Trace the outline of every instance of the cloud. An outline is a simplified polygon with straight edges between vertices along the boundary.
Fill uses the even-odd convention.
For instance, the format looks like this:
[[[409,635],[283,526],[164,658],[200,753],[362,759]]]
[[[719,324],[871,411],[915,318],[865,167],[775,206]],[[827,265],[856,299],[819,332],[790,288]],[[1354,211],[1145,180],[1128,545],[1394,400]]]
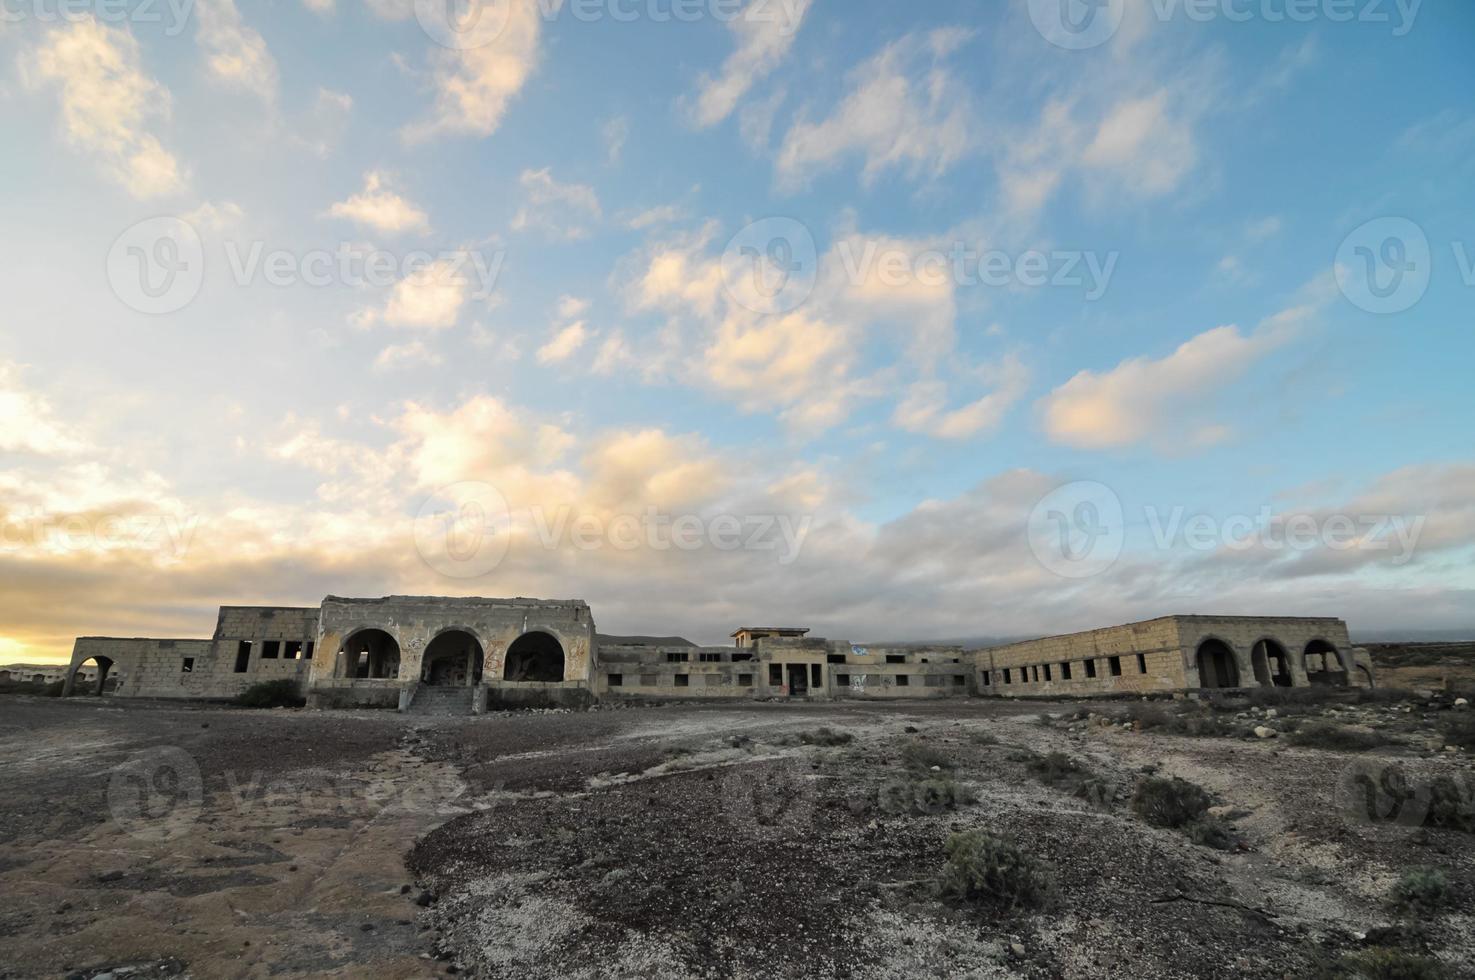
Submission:
[[[628,117],[620,116],[610,119],[603,128],[602,135],[605,148],[607,162],[612,165],[617,164],[620,160],[629,135],[630,127]]]
[[[590,305],[587,300],[569,295],[561,296],[556,307],[558,317],[565,319],[573,319],[581,316],[588,310]]]
[[[1082,152],[1081,163],[1085,169],[1110,173],[1115,179],[1115,187],[1145,197],[1160,196],[1177,189],[1197,162],[1198,153],[1191,126],[1171,113],[1168,93],[1164,90],[1146,97],[1126,100],[1117,104],[1100,123],[1091,141]]]
[[[438,260],[415,268],[395,285],[383,309],[364,309],[350,318],[356,327],[368,328],[381,320],[393,326],[426,330],[444,330],[456,324],[470,294],[471,283],[464,271],[464,263],[452,257]]]
[[[1293,339],[1299,323],[1311,314],[1312,307],[1294,307],[1270,317],[1248,335],[1232,324],[1215,328],[1195,336],[1161,359],[1139,357],[1126,360],[1107,372],[1081,371],[1041,401],[1045,431],[1054,442],[1085,449],[1110,449],[1154,440],[1165,449],[1173,440],[1199,446],[1222,440],[1226,430],[1203,419],[1211,394],[1233,383],[1266,354]]]
[[[422,209],[390,189],[391,177],[376,170],[366,175],[363,190],[344,201],[333,204],[329,212],[333,217],[344,218],[389,234],[412,232],[427,234],[430,230],[429,218]]]
[[[896,408],[892,422],[903,430],[942,439],[960,440],[996,430],[1011,407],[1024,395],[1029,383],[1029,373],[1016,357],[1008,357],[993,373],[996,383],[994,390],[967,404],[951,410],[946,408],[947,384],[937,380],[920,381],[911,386],[905,398]]]
[[[849,74],[851,89],[829,117],[817,123],[799,120],[788,130],[775,163],[780,185],[794,190],[814,174],[837,165],[842,158],[857,154],[865,159],[861,177],[868,185],[888,170],[899,169],[912,179],[941,176],[963,158],[972,144],[972,110],[967,91],[946,64],[949,57],[971,37],[961,30],[939,30],[923,35],[913,34],[893,43]]]
[[[45,31],[34,54],[22,64],[28,84],[53,83],[60,89],[64,130],[71,144],[100,158],[109,177],[139,199],[157,197],[179,191],[185,183],[177,160],[148,128],[155,121],[169,118],[171,103],[169,90],[143,72],[138,42],[124,29],[108,28],[89,16]]]
[[[0,451],[48,456],[64,456],[76,454],[87,448],[87,443],[80,435],[56,419],[52,407],[47,400],[23,387],[20,366],[10,362],[0,361]]]
[[[552,175],[550,167],[539,170],[525,170],[518,179],[525,196],[525,203],[513,218],[511,226],[514,231],[538,230],[556,239],[573,240],[587,238],[591,232],[590,226],[601,219],[602,211],[596,192],[588,185],[559,183]]]
[[[546,365],[564,362],[580,349],[588,338],[588,333],[583,321],[578,321],[561,329],[544,345],[535,353],[538,363]]]
[[[234,0],[195,0],[194,8],[197,25],[197,42],[206,55],[209,74],[219,83],[251,93],[266,101],[275,101],[279,85],[277,65],[260,33],[245,25]]]
[[[522,91],[538,65],[543,19],[540,8],[547,0],[497,0],[483,11],[490,32],[485,40],[460,49],[438,49],[432,55],[432,82],[436,95],[435,109],[428,120],[404,128],[404,138],[414,143],[442,134],[488,136],[497,130],[512,100]],[[370,5],[378,14],[395,18],[414,15],[403,3],[386,3],[381,0]],[[499,20],[505,14],[505,25]]]
[[[686,105],[689,115],[698,127],[708,128],[726,119],[755,84],[774,71],[788,55],[810,6],[812,0],[750,0],[743,12],[728,25],[735,37],[736,47],[716,76],[705,74],[700,78],[695,100]]]
[[[421,340],[415,340],[406,343],[386,346],[374,360],[374,369],[382,373],[420,365],[427,366],[437,366],[443,363],[443,357]]]

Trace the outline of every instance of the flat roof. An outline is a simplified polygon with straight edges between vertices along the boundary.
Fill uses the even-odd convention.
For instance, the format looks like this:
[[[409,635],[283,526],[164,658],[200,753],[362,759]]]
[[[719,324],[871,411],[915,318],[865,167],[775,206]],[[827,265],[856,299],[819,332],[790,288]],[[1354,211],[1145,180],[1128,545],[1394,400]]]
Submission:
[[[807,634],[811,630],[808,628],[790,627],[777,627],[766,626],[762,627],[741,627],[730,635],[735,637],[742,633],[763,632]]]

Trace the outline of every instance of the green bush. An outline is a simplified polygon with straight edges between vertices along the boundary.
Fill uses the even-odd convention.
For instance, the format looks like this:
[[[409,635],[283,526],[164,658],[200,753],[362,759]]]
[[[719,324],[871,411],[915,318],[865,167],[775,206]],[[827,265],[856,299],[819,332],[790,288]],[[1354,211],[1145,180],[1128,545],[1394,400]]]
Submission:
[[[1240,839],[1230,826],[1218,818],[1211,815],[1206,815],[1184,826],[1184,831],[1194,843],[1222,851],[1232,851],[1239,845]]]
[[[987,906],[998,911],[1011,911],[1047,908],[1055,903],[1058,893],[1053,876],[1047,865],[1022,850],[1012,843],[982,831],[967,831],[951,835],[945,846],[947,860],[939,880],[940,893],[945,899]]]
[[[1209,796],[1201,787],[1178,778],[1145,777],[1137,785],[1132,802],[1132,809],[1148,823],[1157,827],[1182,828],[1202,819],[1206,815],[1211,803]]]
[[[1440,908],[1450,903],[1452,896],[1448,878],[1442,870],[1434,868],[1416,868],[1405,874],[1394,887],[1391,896],[1395,906],[1415,912],[1426,912]]]
[[[289,679],[280,679],[252,684],[234,700],[235,704],[242,707],[263,709],[285,707],[302,707],[306,700],[299,695],[296,681]]]
[[[1354,752],[1371,750],[1395,744],[1393,740],[1379,733],[1363,732],[1333,723],[1322,721],[1302,723],[1289,738],[1294,745],[1335,751]]]

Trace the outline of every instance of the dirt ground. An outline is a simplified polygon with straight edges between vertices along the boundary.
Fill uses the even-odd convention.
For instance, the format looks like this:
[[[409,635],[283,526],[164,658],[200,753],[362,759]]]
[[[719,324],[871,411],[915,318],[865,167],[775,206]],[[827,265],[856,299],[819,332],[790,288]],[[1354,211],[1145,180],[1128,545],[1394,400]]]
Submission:
[[[1371,951],[1416,957],[1454,977],[1475,975],[1475,836],[1421,824],[1423,795],[1391,817],[1375,791],[1390,770],[1415,788],[1448,776],[1472,787],[1472,753],[1428,741],[1448,705],[1332,706],[1316,714],[1360,731],[1394,732],[1393,744],[1358,753],[1297,746],[1284,719],[1249,707],[1229,717],[1234,734],[1192,737],[1142,729],[1119,705],[962,700],[931,703],[686,705],[429,720],[378,712],[251,711],[89,699],[0,698],[0,977],[419,977],[452,974],[505,978],[848,977],[1288,977],[1365,975],[1346,965]],[[950,834],[973,829],[1007,839],[1045,866],[1059,897],[1042,911],[944,901],[936,888]],[[1237,843],[1221,851],[1140,819],[1129,801],[1146,774],[1181,777],[1206,789]],[[1450,886],[1442,907],[1409,913],[1388,900],[1400,877],[1419,866],[1442,869]],[[1036,762],[1055,751],[1092,779],[1090,792],[1036,778]]]

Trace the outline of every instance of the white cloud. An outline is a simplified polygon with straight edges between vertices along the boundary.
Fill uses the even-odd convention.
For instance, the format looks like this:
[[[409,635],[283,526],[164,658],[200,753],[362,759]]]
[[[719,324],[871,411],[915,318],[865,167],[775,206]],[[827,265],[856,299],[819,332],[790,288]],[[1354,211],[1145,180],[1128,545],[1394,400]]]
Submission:
[[[557,305],[557,315],[564,319],[576,319],[588,311],[590,305],[587,300],[569,295],[561,296]]]
[[[279,84],[277,65],[260,33],[245,25],[234,0],[195,0],[194,8],[197,25],[197,41],[206,55],[209,73],[217,82],[246,91],[268,101],[276,99]]]
[[[940,176],[961,160],[971,147],[972,111],[967,90],[947,67],[947,59],[971,36],[959,30],[938,30],[925,35],[910,35],[894,43],[850,73],[851,90],[826,120],[816,123],[799,120],[787,131],[775,165],[780,184],[794,189],[814,173],[833,167],[843,158],[858,153],[865,159],[862,176],[868,184],[889,169],[900,169],[912,178]]]
[[[633,367],[637,362],[622,331],[617,329],[610,332],[602,342],[590,370],[597,375],[608,376],[627,368]]]
[[[1178,188],[1197,161],[1198,153],[1191,126],[1171,112],[1168,92],[1160,91],[1146,97],[1126,100],[1116,105],[1101,122],[1081,158],[1084,168],[1111,173],[1115,178],[1115,187],[1131,191],[1141,196],[1160,196]]]
[[[176,159],[149,129],[151,122],[168,118],[172,101],[167,89],[143,71],[138,43],[127,30],[108,28],[88,16],[46,31],[32,57],[22,64],[28,83],[52,83],[60,87],[63,124],[70,143],[101,158],[109,177],[138,198],[155,197],[179,191],[185,182]]]
[[[947,385],[939,380],[920,381],[911,386],[904,400],[895,410],[893,421],[897,428],[942,439],[960,440],[996,430],[1011,407],[1024,395],[1029,383],[1029,373],[1016,357],[1007,357],[992,374],[995,384],[994,390],[970,403],[954,409],[946,409]]]
[[[72,455],[87,448],[86,441],[68,426],[57,420],[50,404],[41,396],[23,387],[20,366],[0,360],[0,451],[51,456]]]
[[[686,216],[685,209],[677,205],[669,204],[654,207],[638,213],[628,219],[626,223],[627,227],[633,230],[642,230],[683,220]]]
[[[433,83],[436,93],[436,105],[431,119],[405,128],[404,137],[413,142],[441,134],[491,135],[499,126],[512,100],[522,91],[539,63],[543,19],[541,7],[547,0],[495,0],[480,11],[489,34],[483,43],[476,43],[461,49],[436,49],[433,54]],[[380,0],[370,5],[381,16],[397,17],[413,16],[413,7],[404,3],[386,3]]]
[[[554,238],[574,240],[588,237],[591,231],[590,225],[601,220],[602,211],[596,192],[588,185],[559,183],[552,175],[550,167],[539,170],[524,170],[519,181],[525,195],[525,203],[514,217],[511,226],[514,231],[539,230]]]
[[[536,352],[536,359],[541,364],[547,365],[566,361],[583,346],[588,337],[588,332],[583,321],[578,321],[561,329],[544,345]]]
[[[414,340],[401,344],[386,346],[375,359],[374,365],[375,371],[384,372],[415,366],[436,366],[443,363],[443,357],[421,340]]]
[[[1214,393],[1238,379],[1263,356],[1294,338],[1299,323],[1311,313],[1311,307],[1294,307],[1269,318],[1248,335],[1232,325],[1214,328],[1192,338],[1163,358],[1134,357],[1101,374],[1084,369],[1041,401],[1045,429],[1052,441],[1085,449],[1109,449],[1151,441],[1163,449],[1196,448],[1222,441],[1229,431],[1223,425],[1203,418]]]
[[[333,204],[329,212],[333,217],[344,218],[389,234],[408,232],[427,234],[430,229],[428,216],[422,209],[390,188],[391,178],[382,172],[375,171],[366,175],[363,190],[344,201]]]
[[[603,128],[602,137],[604,142],[607,162],[612,165],[620,161],[630,130],[628,117],[620,116],[610,119]]]
[[[350,318],[355,326],[363,328],[382,320],[393,326],[427,330],[442,330],[456,325],[469,295],[471,285],[459,261],[454,258],[444,258],[416,268],[395,285],[383,310],[366,309]]]
[[[335,0],[303,0],[304,5],[313,12],[321,16],[326,16],[335,12],[336,5]]]
[[[688,112],[697,126],[704,128],[712,126],[726,119],[753,86],[777,68],[789,54],[812,0],[751,0],[729,26],[735,37],[736,48],[726,60],[717,76],[704,74],[699,81],[696,98],[688,107]]]

